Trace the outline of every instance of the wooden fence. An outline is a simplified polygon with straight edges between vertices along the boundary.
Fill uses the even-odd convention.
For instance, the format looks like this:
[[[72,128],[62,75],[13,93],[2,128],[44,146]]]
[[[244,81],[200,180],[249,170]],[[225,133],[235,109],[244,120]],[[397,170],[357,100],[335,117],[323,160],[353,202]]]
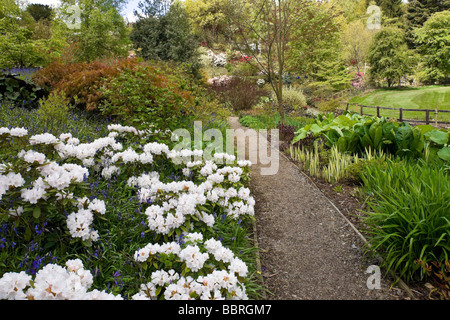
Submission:
[[[414,109],[396,108],[377,106],[370,106],[362,105],[355,103],[347,103],[346,110],[347,112],[350,106],[356,106],[360,108],[359,115],[364,115],[364,108],[376,109],[376,113],[377,117],[380,117],[380,110],[383,109],[391,110],[395,110],[399,111],[399,116],[397,120],[401,122],[405,121],[410,122],[417,122],[429,124],[431,123],[440,124],[450,124],[450,122],[438,121],[438,113],[450,113],[450,110],[446,110],[430,109]],[[404,110],[405,111],[425,112],[425,120],[404,119],[403,115]],[[430,120],[430,113],[434,113],[435,117],[434,120]]]

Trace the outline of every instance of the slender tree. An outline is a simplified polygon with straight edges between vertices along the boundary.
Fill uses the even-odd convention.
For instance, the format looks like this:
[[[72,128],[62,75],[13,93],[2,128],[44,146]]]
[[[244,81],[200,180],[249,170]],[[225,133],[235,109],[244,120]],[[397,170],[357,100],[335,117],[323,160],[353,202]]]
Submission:
[[[127,0],[62,0],[61,11],[63,16],[71,6],[76,5],[79,9],[79,15],[80,23],[79,28],[73,29],[70,37],[72,42],[77,42],[80,49],[79,55],[79,59],[83,61],[92,61],[99,58],[108,58],[125,56],[128,54],[129,36],[129,32],[122,17],[119,12],[121,7]]]
[[[320,5],[320,2],[303,0],[230,0],[231,7],[238,7],[242,10],[228,14],[229,20],[229,25],[231,29],[229,33],[231,35],[237,49],[254,57],[254,62],[249,62],[261,72],[266,75],[267,79],[275,94],[282,123],[286,122],[283,101],[283,75],[288,71],[287,59],[292,43],[296,41],[295,36],[300,34],[293,32],[297,29],[301,22],[309,18],[307,8]],[[315,30],[317,37],[321,31]]]

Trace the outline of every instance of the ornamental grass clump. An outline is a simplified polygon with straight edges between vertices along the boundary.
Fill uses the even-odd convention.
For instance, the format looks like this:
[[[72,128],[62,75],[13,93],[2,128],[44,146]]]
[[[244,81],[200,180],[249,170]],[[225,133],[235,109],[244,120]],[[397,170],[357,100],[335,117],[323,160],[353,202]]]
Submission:
[[[384,267],[388,270],[392,270],[408,281],[427,278],[427,270],[421,266],[434,262],[444,264],[449,260],[450,244],[450,188],[448,172],[443,166],[421,160],[417,162],[408,161],[396,162],[388,159],[382,164],[375,162],[369,163],[361,175],[365,191],[372,196],[372,200],[368,202],[370,209],[365,220],[370,234],[368,252],[376,252],[382,255]]]
[[[330,150],[319,150],[320,148],[317,140],[315,140],[313,151],[306,148],[296,147],[292,145],[290,147],[289,152],[293,160],[298,161],[302,169],[307,170],[310,175],[318,178],[322,178],[329,183],[332,184],[345,180],[354,180],[355,178],[352,170],[349,170],[355,165],[359,165],[362,159],[357,156],[359,155],[351,155],[339,152],[337,147],[333,146]]]

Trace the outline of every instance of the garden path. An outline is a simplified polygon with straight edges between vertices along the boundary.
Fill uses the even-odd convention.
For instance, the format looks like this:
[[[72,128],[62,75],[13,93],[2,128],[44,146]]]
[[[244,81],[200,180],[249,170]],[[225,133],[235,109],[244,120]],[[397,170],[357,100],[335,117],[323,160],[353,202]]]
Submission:
[[[261,169],[264,165],[254,163],[251,168],[251,180],[250,187],[256,202],[255,212],[256,218],[256,231],[264,283],[269,292],[267,296],[267,300],[322,300],[399,299],[402,294],[398,289],[389,289],[390,281],[381,276],[381,289],[368,289],[367,280],[372,274],[366,273],[367,267],[375,262],[363,259],[363,241],[342,215],[314,185],[302,173],[296,165],[280,154],[278,174],[272,175],[261,175]],[[248,130],[239,124],[237,116],[229,119],[232,129]],[[260,132],[259,139],[267,139]],[[272,147],[271,152],[279,152]],[[245,149],[249,150],[248,140]]]

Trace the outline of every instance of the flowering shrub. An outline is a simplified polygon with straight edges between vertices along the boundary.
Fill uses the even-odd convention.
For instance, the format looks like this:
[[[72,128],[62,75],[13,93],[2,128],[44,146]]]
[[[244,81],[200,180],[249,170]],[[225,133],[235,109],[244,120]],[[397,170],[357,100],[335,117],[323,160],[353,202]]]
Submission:
[[[89,270],[85,270],[82,262],[79,258],[66,261],[66,268],[53,264],[48,264],[37,273],[34,279],[23,271],[19,273],[10,272],[4,274],[0,281],[0,299],[17,300],[113,300],[122,300],[122,297],[107,293],[104,290],[100,291],[96,289],[88,292],[93,282],[93,276]]]
[[[351,83],[352,87],[353,87],[358,90],[361,90],[365,88],[364,73],[360,72],[356,72],[355,74],[355,78],[353,79]]]
[[[213,86],[226,86],[230,83],[233,78],[233,76],[221,75],[223,76],[214,77],[207,80],[207,84]]]
[[[91,228],[95,213],[105,214],[104,203],[100,200],[96,199],[91,202],[85,197],[81,203],[73,199],[81,188],[83,182],[89,174],[88,169],[76,164],[70,163],[59,164],[55,161],[50,161],[46,154],[31,149],[32,145],[51,156],[55,155],[54,147],[58,148],[60,140],[51,134],[46,133],[32,136],[27,140],[27,130],[20,128],[0,128],[0,135],[2,150],[22,148],[19,152],[11,153],[5,160],[0,169],[0,199],[10,199],[9,204],[5,200],[0,207],[2,218],[7,220],[9,215],[19,224],[27,225],[25,240],[29,240],[29,224],[31,220],[45,221],[47,217],[57,220],[62,207],[66,209],[78,207],[79,211],[71,213],[67,218],[67,227],[72,237],[79,238],[86,241],[97,240],[99,234]]]
[[[232,64],[237,64],[250,61],[250,60],[254,58],[251,56],[243,55],[239,53],[235,53],[230,57],[229,62]]]
[[[209,57],[211,60],[211,64],[216,67],[224,67],[227,63],[227,61],[226,54],[224,53],[215,54],[212,50],[208,50],[207,53]]]
[[[141,300],[157,299],[163,297],[167,300],[186,300],[198,298],[205,300],[213,299],[217,300],[226,298],[233,299],[246,299],[245,286],[241,280],[248,274],[248,269],[245,263],[234,255],[231,250],[223,246],[221,242],[212,238],[204,241],[202,233],[187,233],[183,238],[182,245],[177,242],[165,243],[161,245],[157,244],[150,244],[135,252],[135,260],[145,264],[157,264],[162,267],[150,275],[151,281],[141,285],[141,290],[132,298]]]
[[[129,262],[128,271],[138,275],[138,270],[146,270],[139,278],[144,284],[139,288],[127,288],[128,297],[138,298],[155,297],[167,299],[246,298],[245,284],[248,269],[244,262],[236,257],[231,250],[214,238],[217,221],[225,218],[238,223],[253,215],[255,202],[247,186],[249,161],[236,161],[235,155],[216,153],[210,161],[202,159],[203,150],[176,149],[158,141],[163,135],[171,136],[171,131],[163,132],[150,128],[141,131],[133,127],[111,124],[108,135],[85,144],[68,132],[57,137],[49,133],[37,134],[29,137],[25,128],[0,128],[0,196],[2,200],[0,204],[0,258],[2,262],[0,269],[0,299],[119,299],[125,278],[130,283],[134,276],[126,275],[120,281],[121,273],[115,270],[112,280],[115,284],[113,292],[100,288],[87,292],[98,276],[98,269],[90,275],[79,262],[65,259],[68,271],[53,262],[41,267],[54,253],[53,249],[59,246],[65,251],[70,245],[72,254],[82,255],[88,262],[110,240],[108,221],[114,218],[116,200],[103,192],[96,193],[93,187],[99,179],[120,189],[122,194],[127,194],[127,211],[135,213],[141,231],[131,239],[147,240],[147,246],[131,245],[143,248],[136,251],[134,262]],[[19,269],[31,268],[16,273],[8,271],[18,267],[7,258],[11,254],[21,254],[23,247],[28,247]],[[30,265],[35,247],[41,247],[40,256]],[[187,292],[180,289],[187,287],[187,282],[193,286]],[[203,242],[203,234],[208,235],[208,240]],[[151,256],[150,252],[157,252],[158,256]],[[14,242],[6,238],[14,236]],[[74,275],[74,269],[82,270]],[[124,245],[116,242],[114,246]]]

